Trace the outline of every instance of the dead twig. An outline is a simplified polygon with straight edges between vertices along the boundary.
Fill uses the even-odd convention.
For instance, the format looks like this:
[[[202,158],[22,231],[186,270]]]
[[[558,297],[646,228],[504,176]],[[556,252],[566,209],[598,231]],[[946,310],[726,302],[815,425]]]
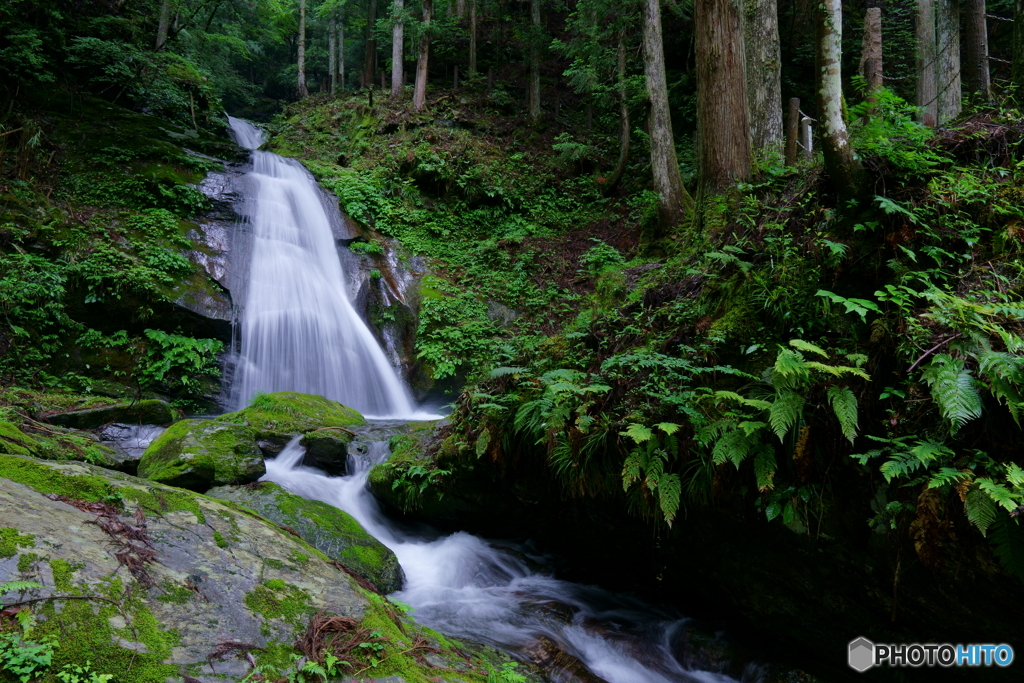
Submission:
[[[920,363],[933,353],[944,345],[962,336],[960,332],[937,344],[923,353],[907,370],[908,374],[914,370],[917,366]]]

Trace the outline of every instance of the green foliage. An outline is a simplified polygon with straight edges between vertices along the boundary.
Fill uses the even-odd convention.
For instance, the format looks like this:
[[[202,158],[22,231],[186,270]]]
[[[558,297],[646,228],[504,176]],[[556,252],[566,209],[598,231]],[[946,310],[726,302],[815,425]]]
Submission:
[[[212,339],[199,339],[150,329],[144,332],[149,341],[145,364],[140,374],[145,381],[152,385],[167,383],[174,387],[180,387],[192,392],[199,392],[203,389],[202,379],[215,377],[218,373],[217,358],[223,347],[222,341]]]
[[[517,672],[518,662],[503,662],[500,669],[491,669],[488,673],[487,683],[525,683],[529,680],[524,675]]]
[[[22,683],[28,683],[50,667],[58,643],[54,636],[45,636],[37,641],[31,639],[35,626],[35,617],[29,609],[23,609],[14,614],[18,625],[18,630],[0,631],[0,670],[8,671]],[[21,591],[42,587],[37,583],[16,581],[0,584],[0,596],[15,591]]]
[[[950,422],[951,429],[954,433],[967,422],[982,416],[982,400],[977,388],[977,383],[963,361],[953,358],[947,354],[937,354],[924,370],[922,376],[931,388],[933,397],[938,405],[944,418]]]
[[[625,259],[617,249],[595,238],[590,238],[597,243],[580,257],[580,264],[583,271],[592,276],[596,276],[607,269],[621,266],[625,263]]]

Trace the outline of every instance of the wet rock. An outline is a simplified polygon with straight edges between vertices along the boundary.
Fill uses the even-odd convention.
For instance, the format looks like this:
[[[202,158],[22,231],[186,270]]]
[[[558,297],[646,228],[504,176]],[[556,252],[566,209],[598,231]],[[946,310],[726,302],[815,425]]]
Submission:
[[[256,444],[256,431],[247,425],[207,420],[184,420],[173,425],[149,446],[140,460],[138,468],[139,476],[170,485],[202,492],[214,486],[255,481],[266,472],[262,454]]]
[[[119,465],[113,469],[136,475],[139,461],[147,448],[166,428],[155,425],[137,425],[118,423],[111,423],[98,430],[98,435],[103,445],[109,447],[117,454]]]
[[[540,637],[535,642],[525,646],[522,652],[529,660],[533,664],[542,669],[550,680],[556,683],[606,683],[605,680],[595,675],[577,658],[564,651],[557,643],[546,637]]]
[[[86,432],[79,432],[72,430],[34,430],[26,427],[20,428],[13,423],[0,421],[0,454],[23,455],[49,460],[81,460],[106,468],[118,470],[131,469],[125,462],[129,459],[108,446],[100,443],[96,435]]]
[[[164,401],[153,399],[58,413],[49,416],[44,419],[51,424],[77,429],[93,429],[112,422],[142,424],[167,424],[174,421],[176,416],[172,408]]]
[[[266,519],[294,530],[302,538],[330,558],[337,561],[373,582],[381,591],[388,593],[400,590],[404,579],[403,572],[393,552],[371,536],[348,514],[323,502],[301,498],[270,482],[260,482],[257,486],[217,487],[207,492],[208,496],[233,502],[253,510]]]
[[[302,438],[300,443],[306,450],[302,464],[320,469],[333,476],[344,476],[347,470],[348,446],[353,438],[352,434],[338,430],[331,429],[306,433]]]

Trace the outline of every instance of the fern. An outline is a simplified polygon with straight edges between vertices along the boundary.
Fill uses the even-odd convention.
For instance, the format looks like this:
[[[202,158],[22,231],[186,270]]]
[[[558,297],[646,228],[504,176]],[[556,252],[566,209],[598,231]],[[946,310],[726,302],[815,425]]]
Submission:
[[[794,339],[789,341],[789,345],[801,351],[812,352],[822,356],[828,359],[828,353],[819,347],[813,344],[800,339]]]
[[[995,482],[988,478],[983,477],[977,479],[977,484],[980,490],[984,491],[993,502],[1001,506],[1009,512],[1014,512],[1021,503],[1021,496],[1015,495],[1008,489],[1004,486]]]
[[[990,539],[994,552],[999,559],[1004,571],[1024,582],[1024,530],[1017,521],[1005,516],[1000,516],[998,520],[991,525],[991,534]]]
[[[757,485],[760,492],[770,491],[774,488],[774,478],[777,467],[776,461],[773,449],[766,447],[761,447],[758,450],[754,459],[754,468]]]
[[[983,535],[987,535],[987,530],[995,521],[997,509],[994,501],[989,495],[977,488],[972,487],[965,497],[965,511],[969,521],[977,527]]]
[[[9,581],[11,582],[0,583],[0,596],[13,592],[19,593],[34,589],[42,588],[42,586],[36,582],[26,581]]]
[[[632,423],[627,427],[626,431],[620,433],[621,435],[630,437],[635,443],[640,444],[653,438],[654,436],[653,432],[648,428],[640,424]]]
[[[928,488],[939,488],[948,485],[959,485],[962,481],[972,478],[973,474],[969,471],[963,471],[948,467],[942,467],[938,473],[932,477],[928,484]]]
[[[779,388],[795,388],[804,384],[809,380],[810,373],[807,363],[799,352],[786,349],[781,349],[775,361],[772,383]]]
[[[769,421],[778,438],[782,441],[786,434],[799,420],[804,402],[803,397],[794,391],[786,389],[780,389],[771,405]]]
[[[938,404],[943,417],[950,421],[954,433],[967,422],[982,416],[982,402],[976,387],[977,383],[965,366],[964,361],[955,359],[947,354],[938,354],[923,372],[923,377],[931,388],[933,397]]]
[[[659,505],[667,525],[671,527],[679,508],[682,485],[679,476],[673,472],[662,476],[659,481],[658,488]]]
[[[491,370],[488,378],[493,379],[504,376],[527,373],[529,368],[519,367],[499,367]]]
[[[726,433],[716,441],[712,451],[712,458],[716,466],[730,461],[738,469],[749,453],[753,445],[757,442],[756,438],[751,437],[739,430],[734,430]]]
[[[831,386],[827,392],[828,399],[839,422],[843,434],[852,444],[856,436],[858,420],[858,407],[857,400],[851,389],[847,387]]]
[[[624,492],[628,490],[630,486],[641,478],[641,469],[646,461],[645,454],[638,449],[634,449],[627,457],[623,465],[622,474]]]

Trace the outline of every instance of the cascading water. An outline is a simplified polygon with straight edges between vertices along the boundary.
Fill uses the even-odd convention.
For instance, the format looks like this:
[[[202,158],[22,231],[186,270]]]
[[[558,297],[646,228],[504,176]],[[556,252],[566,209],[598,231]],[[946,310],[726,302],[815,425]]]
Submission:
[[[237,142],[252,151],[254,170],[245,177],[252,187],[252,195],[244,208],[250,229],[249,270],[239,330],[241,342],[232,382],[231,403],[237,408],[244,408],[256,393],[288,390],[325,396],[377,418],[422,419],[437,417],[416,413],[407,390],[364,321],[356,313],[346,295],[343,274],[328,219],[313,178],[298,162],[256,149],[263,143],[263,132],[245,121],[228,117]]]
[[[418,621],[447,634],[526,654],[548,642],[580,660],[589,670],[609,683],[722,683],[737,680],[721,674],[684,668],[671,652],[686,621],[600,589],[560,581],[531,569],[523,554],[510,547],[504,550],[464,531],[443,537],[407,534],[385,517],[366,485],[370,467],[388,457],[388,439],[395,425],[373,425],[349,449],[365,451],[350,457],[350,475],[336,479],[300,464],[304,451],[296,439],[275,459],[267,462],[267,478],[306,498],[321,500],[350,513],[372,535],[394,551],[406,575],[405,588],[394,596],[413,606]],[[288,390],[323,395],[379,418],[430,419],[439,416],[416,414],[406,389],[373,336],[348,301],[329,222],[312,177],[298,162],[256,150],[263,142],[263,132],[248,123],[228,117],[237,142],[253,151],[254,171],[247,176],[254,190],[245,209],[251,228],[250,268],[241,320],[241,347],[233,381],[232,402],[242,408],[256,392]],[[759,679],[756,666],[743,674],[744,683]]]
[[[463,531],[434,539],[404,532],[383,514],[366,483],[371,466],[389,457],[388,428],[379,425],[350,446],[349,475],[339,478],[326,476],[321,471],[300,465],[305,450],[295,440],[275,459],[267,462],[267,473],[264,477],[303,497],[322,501],[350,513],[366,530],[395,553],[406,575],[405,589],[391,596],[412,606],[418,622],[451,636],[489,644],[511,652],[529,652],[545,637],[584,663],[589,670],[609,683],[720,683],[737,681],[723,674],[685,669],[672,654],[672,643],[686,621],[657,611],[648,605],[595,588],[561,581],[532,570],[520,552],[499,548]],[[759,680],[759,670],[751,665],[741,679],[746,682]]]

